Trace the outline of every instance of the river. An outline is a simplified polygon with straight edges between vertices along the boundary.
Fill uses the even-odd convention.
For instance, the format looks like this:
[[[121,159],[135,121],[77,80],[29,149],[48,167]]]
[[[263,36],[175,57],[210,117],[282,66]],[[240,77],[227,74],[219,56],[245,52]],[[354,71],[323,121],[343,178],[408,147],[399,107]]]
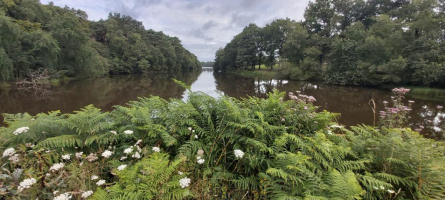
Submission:
[[[69,113],[90,104],[107,111],[111,110],[113,105],[125,105],[128,101],[136,100],[140,97],[147,97],[151,95],[159,96],[166,99],[173,98],[185,98],[185,89],[174,83],[173,78],[192,86],[192,91],[201,91],[215,97],[226,95],[238,98],[250,96],[265,97],[267,93],[275,89],[288,92],[300,91],[304,94],[314,96],[317,100],[314,104],[320,107],[318,111],[326,110],[340,114],[339,123],[349,126],[360,124],[372,125],[374,116],[372,106],[367,103],[373,98],[376,103],[376,116],[378,120],[378,111],[383,110],[383,101],[390,101],[391,91],[367,87],[327,85],[320,82],[291,81],[285,80],[253,78],[224,73],[213,73],[212,68],[203,68],[202,71],[167,73],[159,73],[152,75],[127,75],[106,77],[91,79],[76,80],[47,90],[39,91],[31,91],[12,89],[0,89],[0,113],[20,113],[27,112],[33,115],[53,110],[59,110],[64,113]],[[407,96],[406,100],[414,100],[413,109],[410,115],[409,125],[414,129],[423,126],[427,128],[421,133],[429,137],[441,140],[445,139],[445,132],[441,129],[445,128],[444,120],[445,114],[436,110],[436,105],[445,105],[445,99],[434,99],[416,96]]]

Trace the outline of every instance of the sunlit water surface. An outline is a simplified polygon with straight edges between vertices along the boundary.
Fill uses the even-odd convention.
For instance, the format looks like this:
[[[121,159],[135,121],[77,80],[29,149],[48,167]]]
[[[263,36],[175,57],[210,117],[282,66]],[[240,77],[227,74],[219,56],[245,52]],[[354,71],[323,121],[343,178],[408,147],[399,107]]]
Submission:
[[[187,99],[185,89],[177,85],[172,79],[176,79],[192,86],[192,91],[202,91],[214,97],[225,95],[238,98],[250,96],[264,97],[274,89],[289,92],[300,91],[304,94],[314,96],[317,101],[313,104],[320,106],[319,111],[325,109],[332,112],[341,113],[339,123],[349,126],[360,124],[372,125],[374,116],[372,107],[369,103],[370,99],[374,99],[377,107],[376,112],[383,110],[383,101],[389,101],[391,97],[391,91],[365,87],[325,85],[319,82],[310,82],[252,78],[223,73],[213,73],[212,68],[204,68],[201,71],[168,73],[160,73],[152,75],[135,75],[115,76],[73,81],[45,91],[31,91],[12,89],[0,89],[0,113],[20,113],[27,112],[31,114],[56,110],[66,113],[71,112],[90,104],[107,111],[112,109],[112,105],[125,105],[128,101],[136,100],[140,97],[147,97],[151,95],[159,96],[166,99],[173,98]],[[409,122],[411,127],[415,129],[421,126],[426,127],[422,133],[429,137],[440,139],[444,139],[445,135],[444,113],[435,109],[437,105],[445,105],[445,99],[432,99],[420,96],[407,96],[406,100],[415,100]]]

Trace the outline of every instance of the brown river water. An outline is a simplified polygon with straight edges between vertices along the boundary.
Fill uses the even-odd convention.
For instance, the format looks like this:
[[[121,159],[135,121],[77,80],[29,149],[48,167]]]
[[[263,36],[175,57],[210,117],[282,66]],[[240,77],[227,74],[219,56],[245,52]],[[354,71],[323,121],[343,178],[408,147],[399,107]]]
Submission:
[[[127,75],[106,77],[91,79],[76,80],[45,91],[29,91],[10,88],[6,89],[0,89],[0,113],[20,113],[27,112],[33,115],[54,110],[59,110],[64,113],[69,113],[90,104],[107,111],[111,110],[113,105],[125,105],[128,101],[136,100],[140,97],[147,97],[151,95],[159,96],[166,99],[173,98],[185,98],[185,89],[174,83],[173,78],[192,86],[192,91],[201,91],[215,97],[226,95],[238,98],[250,96],[265,97],[267,93],[275,89],[288,92],[300,91],[304,94],[314,96],[317,101],[313,104],[320,106],[319,111],[326,110],[337,113],[342,113],[338,123],[348,126],[360,124],[373,125],[373,115],[372,107],[368,103],[370,99],[374,99],[376,103],[376,116],[378,120],[378,111],[384,110],[383,101],[390,101],[392,93],[387,90],[366,87],[327,85],[320,82],[312,82],[254,78],[250,77],[242,77],[234,74],[220,73],[213,73],[212,68],[203,68],[203,71],[167,73],[160,73],[152,75]],[[410,114],[409,125],[414,129],[420,126],[426,127],[422,132],[425,136],[441,140],[445,139],[445,113],[435,109],[437,105],[445,105],[445,99],[431,98],[420,96],[412,96],[408,95],[405,101],[414,100],[413,109]],[[2,117],[0,117],[0,124],[4,126]]]

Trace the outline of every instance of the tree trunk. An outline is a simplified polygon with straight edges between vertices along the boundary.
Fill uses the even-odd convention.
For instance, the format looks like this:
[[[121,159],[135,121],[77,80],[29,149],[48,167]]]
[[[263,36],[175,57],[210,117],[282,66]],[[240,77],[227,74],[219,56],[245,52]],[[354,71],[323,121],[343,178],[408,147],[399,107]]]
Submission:
[[[259,57],[258,62],[259,62],[258,67],[259,65],[259,70],[261,70],[261,57]]]

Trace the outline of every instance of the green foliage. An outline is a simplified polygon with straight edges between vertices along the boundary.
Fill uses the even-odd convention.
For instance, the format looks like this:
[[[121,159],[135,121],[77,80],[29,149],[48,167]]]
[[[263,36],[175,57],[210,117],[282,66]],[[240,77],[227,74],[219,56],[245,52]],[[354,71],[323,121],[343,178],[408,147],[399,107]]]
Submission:
[[[277,73],[282,77],[295,80],[322,79],[328,83],[346,85],[419,85],[443,87],[445,83],[445,60],[444,53],[445,41],[443,35],[445,16],[442,11],[444,5],[442,0],[421,1],[408,1],[394,2],[390,1],[334,0],[315,0],[308,5],[305,11],[305,19],[301,22],[296,22],[289,19],[278,19],[261,28],[256,27],[256,34],[249,34],[250,27],[254,25],[249,25],[228,44],[216,52],[214,69],[218,71],[246,69],[245,65],[250,63],[245,59],[256,57],[257,62],[252,65],[264,63],[271,67],[277,63],[281,66]],[[253,44],[257,44],[255,50]]]
[[[309,102],[298,99],[283,101],[285,93],[274,91],[265,99],[251,97],[240,100],[224,96],[216,99],[200,92],[190,92],[186,101],[174,99],[168,101],[157,97],[144,98],[130,102],[125,106],[116,106],[112,112],[103,112],[91,105],[71,114],[62,114],[55,112],[33,116],[27,114],[5,115],[7,126],[0,128],[1,147],[3,152],[12,146],[15,151],[13,156],[7,155],[1,158],[3,165],[2,177],[2,198],[36,198],[49,199],[66,192],[78,199],[87,190],[94,191],[92,199],[240,199],[244,198],[257,199],[442,199],[445,186],[445,144],[424,138],[412,130],[397,127],[377,129],[367,126],[345,128],[334,123],[336,115],[326,111],[320,112]],[[17,187],[23,179],[34,177],[37,183],[19,193]],[[60,170],[49,170],[57,163],[65,163]],[[180,180],[190,178],[190,184],[181,185]],[[96,183],[101,179],[105,181],[103,185]],[[18,134],[12,134],[19,130],[27,130]],[[92,175],[97,175],[98,179],[92,180]]]
[[[184,159],[178,159],[171,162],[170,161],[167,154],[161,153],[155,153],[148,157],[143,159],[132,166],[122,171],[117,171],[116,174],[119,180],[116,184],[108,188],[111,192],[105,196],[101,194],[95,195],[92,199],[173,199],[183,199],[192,195],[188,188],[180,188],[179,181],[182,178],[186,177],[186,174],[178,175],[177,170],[178,166],[186,160]]]
[[[178,38],[165,35],[161,32],[156,32],[152,30],[145,30],[141,23],[128,16],[122,16],[118,14],[110,14],[107,20],[101,20],[97,22],[88,21],[85,12],[67,7],[61,8],[53,4],[43,5],[38,1],[30,0],[11,1],[7,0],[0,2],[0,82],[12,81],[29,77],[31,70],[46,69],[58,72],[66,72],[67,76],[88,77],[97,77],[109,74],[147,73],[155,71],[182,70],[200,69],[201,65],[195,56],[184,48]]]

